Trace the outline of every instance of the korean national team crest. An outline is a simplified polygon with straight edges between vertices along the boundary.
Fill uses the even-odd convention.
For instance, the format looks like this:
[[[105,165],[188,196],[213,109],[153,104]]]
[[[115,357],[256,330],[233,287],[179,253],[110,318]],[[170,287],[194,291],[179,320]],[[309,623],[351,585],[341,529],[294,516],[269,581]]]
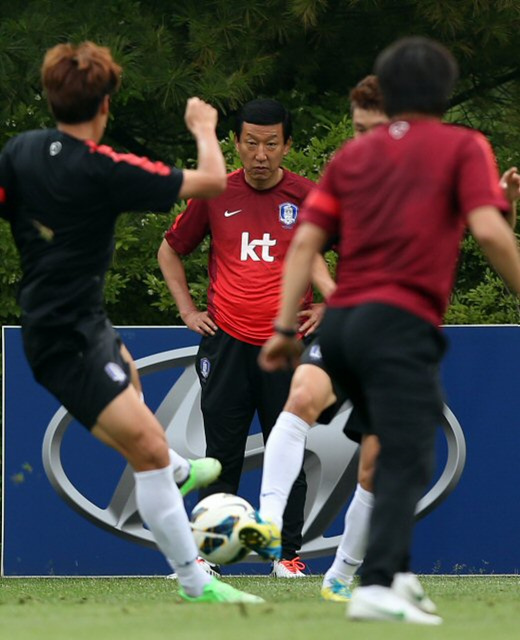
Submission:
[[[295,204],[286,202],[279,205],[279,219],[284,229],[289,229],[293,227],[297,219],[299,208]]]
[[[211,366],[210,363],[209,359],[205,357],[200,360],[199,368],[200,366],[200,372],[203,378],[207,380],[208,374],[209,376]]]

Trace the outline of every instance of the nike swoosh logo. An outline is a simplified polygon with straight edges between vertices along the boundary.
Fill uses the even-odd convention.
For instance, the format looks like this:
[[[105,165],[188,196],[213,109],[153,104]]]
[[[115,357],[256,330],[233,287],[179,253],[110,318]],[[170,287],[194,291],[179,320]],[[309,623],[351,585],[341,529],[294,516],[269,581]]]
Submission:
[[[225,217],[230,217],[239,213],[243,210],[241,209],[233,211],[228,211],[226,210],[224,214]]]

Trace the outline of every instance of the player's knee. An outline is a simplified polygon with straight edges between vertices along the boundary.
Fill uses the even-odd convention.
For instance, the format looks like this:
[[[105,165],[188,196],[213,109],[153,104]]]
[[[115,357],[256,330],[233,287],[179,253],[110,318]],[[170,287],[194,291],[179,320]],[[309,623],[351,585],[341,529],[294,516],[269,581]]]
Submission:
[[[303,385],[299,385],[293,388],[292,388],[288,399],[284,408],[284,410],[296,415],[309,424],[313,424],[321,412],[322,408],[319,407],[319,404],[312,391],[308,386]]]
[[[142,468],[154,469],[155,468],[162,468],[169,464],[169,455],[168,446],[165,437],[161,434],[143,427],[143,428],[135,431],[128,439],[126,444],[130,459],[137,465]]]

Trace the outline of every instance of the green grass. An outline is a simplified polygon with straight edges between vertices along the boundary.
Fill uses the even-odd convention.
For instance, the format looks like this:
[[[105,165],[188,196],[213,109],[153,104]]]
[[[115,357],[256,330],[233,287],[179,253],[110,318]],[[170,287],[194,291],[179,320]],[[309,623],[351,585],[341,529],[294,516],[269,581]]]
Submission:
[[[429,594],[436,602],[445,621],[440,627],[374,623],[353,623],[346,620],[344,605],[319,601],[320,577],[297,580],[279,580],[249,577],[226,579],[235,586],[263,596],[268,602],[262,605],[195,605],[182,602],[176,594],[176,582],[162,578],[90,579],[0,579],[0,639],[19,640],[79,640],[132,639],[151,640],[167,638],[173,640],[405,640],[409,639],[470,640],[518,640],[520,636],[520,576],[503,577],[481,576],[477,577],[430,577],[421,579]]]

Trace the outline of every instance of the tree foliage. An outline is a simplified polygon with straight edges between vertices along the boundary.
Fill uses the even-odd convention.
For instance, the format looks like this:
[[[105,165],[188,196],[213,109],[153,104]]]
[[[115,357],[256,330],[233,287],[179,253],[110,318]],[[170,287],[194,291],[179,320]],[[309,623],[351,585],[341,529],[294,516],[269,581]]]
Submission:
[[[197,94],[218,106],[221,116],[219,130],[230,168],[238,166],[230,132],[234,111],[243,101],[261,94],[280,98],[295,115],[295,145],[285,166],[315,180],[333,151],[351,134],[347,94],[358,80],[371,71],[375,57],[382,48],[400,36],[415,34],[433,37],[445,43],[458,58],[462,75],[447,119],[482,129],[494,144],[502,170],[518,161],[520,69],[515,52],[520,23],[520,4],[514,0],[177,0],[173,3],[162,0],[90,0],[80,3],[73,0],[16,0],[1,3],[0,42],[0,147],[13,134],[51,124],[38,78],[43,51],[58,42],[90,39],[110,46],[124,70],[122,89],[112,102],[113,115],[105,141],[119,149],[162,159],[172,164],[192,166],[196,149],[182,122],[186,98]],[[106,304],[113,321],[122,324],[168,324],[180,321],[159,271],[155,255],[164,232],[183,206],[178,204],[169,216],[124,214],[117,225],[117,252],[106,283]],[[512,298],[497,277],[488,270],[473,240],[464,243],[455,296],[446,319],[455,322],[516,322],[519,316]],[[7,225],[0,221],[0,317],[4,323],[18,321],[15,293],[21,274]],[[207,244],[186,260],[187,276],[197,303],[205,303]]]

